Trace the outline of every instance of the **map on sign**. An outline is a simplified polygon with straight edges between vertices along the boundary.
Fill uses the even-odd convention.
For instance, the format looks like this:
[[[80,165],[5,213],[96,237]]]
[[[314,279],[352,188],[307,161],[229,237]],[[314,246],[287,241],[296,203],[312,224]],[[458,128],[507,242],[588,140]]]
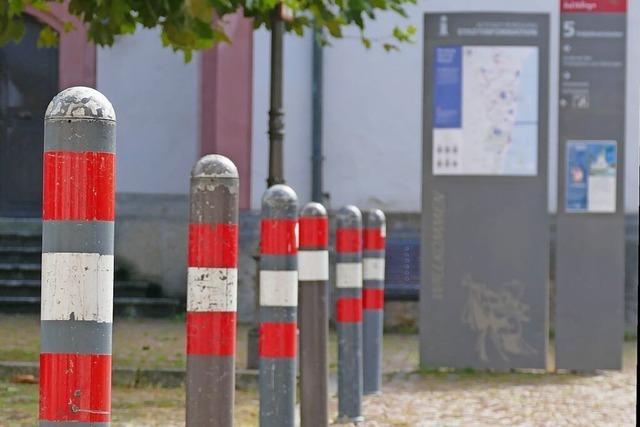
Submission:
[[[433,175],[512,175],[533,176],[537,174],[538,116],[538,48],[530,46],[469,46],[450,45],[436,47],[434,52],[433,111]]]

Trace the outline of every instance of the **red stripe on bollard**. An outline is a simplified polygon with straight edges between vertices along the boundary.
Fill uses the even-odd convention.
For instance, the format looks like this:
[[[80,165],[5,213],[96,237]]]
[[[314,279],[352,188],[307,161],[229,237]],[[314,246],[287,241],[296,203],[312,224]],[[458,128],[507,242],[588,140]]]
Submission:
[[[385,250],[385,239],[382,228],[368,228],[363,230],[364,250]]]
[[[294,358],[296,355],[297,327],[296,323],[263,322],[260,324],[259,337],[259,353],[260,357],[277,358]]]
[[[63,421],[84,422],[110,422],[111,394],[111,355],[85,354],[41,353],[40,358],[40,407],[39,416],[41,420],[59,422]]]
[[[362,298],[339,298],[336,302],[336,321],[339,322],[350,323],[354,323],[361,322],[363,317]]]
[[[362,250],[362,237],[360,229],[354,229],[340,228],[336,230],[336,252],[358,252]]]
[[[299,230],[300,228],[299,244],[300,248],[304,247],[309,248],[325,248],[328,244],[328,219],[325,217],[299,217]]]
[[[367,310],[380,310],[384,308],[384,289],[369,289],[365,288],[363,291],[363,308]]]
[[[291,255],[297,253],[297,221],[290,219],[261,219],[261,239],[260,244],[261,254],[270,255]]]
[[[235,335],[236,325],[236,312],[191,312],[187,311],[187,355],[196,355],[230,356],[235,354],[236,339]]]
[[[113,221],[115,216],[114,182],[115,158],[114,153],[96,152],[71,152],[49,151],[44,153],[43,168],[43,220],[94,220]]]
[[[238,224],[217,224],[197,223],[195,224],[189,224],[188,266],[193,267],[232,268],[237,267],[237,254]]]

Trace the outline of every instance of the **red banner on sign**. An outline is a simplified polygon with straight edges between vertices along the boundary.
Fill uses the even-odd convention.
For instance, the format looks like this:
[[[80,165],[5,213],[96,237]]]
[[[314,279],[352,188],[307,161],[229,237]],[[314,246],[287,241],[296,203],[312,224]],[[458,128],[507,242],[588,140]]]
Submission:
[[[599,13],[610,13],[612,12],[623,13],[627,11],[627,0],[561,0],[561,12],[568,13],[582,13],[586,12]]]

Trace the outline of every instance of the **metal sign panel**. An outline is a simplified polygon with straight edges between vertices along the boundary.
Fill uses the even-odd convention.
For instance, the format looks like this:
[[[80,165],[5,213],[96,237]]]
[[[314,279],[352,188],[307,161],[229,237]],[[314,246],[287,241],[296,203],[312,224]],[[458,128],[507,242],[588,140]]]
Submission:
[[[422,248],[421,259],[421,365],[504,370],[515,368],[545,368],[548,337],[548,289],[547,128],[549,23],[547,14],[497,13],[434,13],[425,15]]]
[[[624,215],[623,211],[626,35],[626,0],[561,0],[559,123],[559,161],[556,278],[556,367],[560,369],[589,370],[621,367],[624,324]]]

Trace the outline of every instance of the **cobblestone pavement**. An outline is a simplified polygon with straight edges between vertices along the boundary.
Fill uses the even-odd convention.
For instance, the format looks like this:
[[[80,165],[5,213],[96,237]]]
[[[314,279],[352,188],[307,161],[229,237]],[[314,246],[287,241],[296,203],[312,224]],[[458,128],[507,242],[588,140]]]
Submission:
[[[626,342],[625,347],[624,369],[620,372],[600,372],[589,375],[557,374],[527,374],[449,373],[396,375],[384,384],[383,394],[366,398],[364,411],[367,418],[366,426],[554,426],[636,426],[636,371],[637,355],[636,342]]]

